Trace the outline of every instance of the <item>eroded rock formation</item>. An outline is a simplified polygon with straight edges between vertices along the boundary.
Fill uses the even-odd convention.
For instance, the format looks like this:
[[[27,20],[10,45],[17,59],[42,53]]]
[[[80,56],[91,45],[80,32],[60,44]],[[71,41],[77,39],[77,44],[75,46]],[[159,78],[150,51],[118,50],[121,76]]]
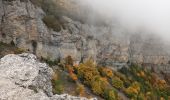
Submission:
[[[168,46],[163,44],[157,36],[153,36],[153,34],[149,35],[147,34],[143,36],[144,33],[140,34],[129,34],[128,31],[122,29],[116,25],[98,25],[86,23],[82,23],[81,21],[74,19],[69,18],[69,14],[67,15],[62,15],[61,19],[63,22],[63,26],[59,32],[56,32],[49,28],[43,23],[42,18],[46,15],[42,9],[37,6],[33,4],[28,0],[0,0],[0,41],[7,43],[14,42],[17,47],[23,48],[35,54],[39,57],[43,57],[53,59],[64,58],[69,55],[73,57],[75,61],[79,61],[86,60],[91,58],[98,62],[104,63],[111,65],[120,65],[120,63],[134,62],[136,63],[157,64],[159,65],[164,64],[168,64],[170,60],[170,55],[169,57],[168,49],[163,49]],[[58,2],[63,8],[63,10],[67,10],[67,12],[75,11],[78,15],[79,10],[73,10],[78,6],[68,7],[73,5],[67,3],[71,3],[62,0],[53,0]],[[79,13],[80,17],[82,17],[83,13]]]

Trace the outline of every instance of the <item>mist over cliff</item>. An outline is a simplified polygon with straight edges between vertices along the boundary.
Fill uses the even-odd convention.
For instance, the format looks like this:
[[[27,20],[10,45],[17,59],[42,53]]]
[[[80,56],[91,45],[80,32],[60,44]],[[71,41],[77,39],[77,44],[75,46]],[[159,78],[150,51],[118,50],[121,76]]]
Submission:
[[[102,61],[107,62],[123,62],[125,63],[132,59],[132,61],[140,63],[153,63],[155,64],[168,63],[170,57],[169,56],[169,42],[161,42],[167,40],[168,36],[166,33],[169,31],[163,32],[162,26],[164,28],[168,27],[168,20],[165,24],[168,15],[167,10],[163,12],[166,7],[168,3],[163,2],[159,3],[155,1],[153,4],[156,5],[150,7],[150,2],[143,1],[136,2],[132,0],[128,2],[127,1],[123,2],[114,0],[113,1],[107,0],[106,1],[102,0],[97,1],[95,0],[91,1],[71,0],[42,0],[20,1],[16,0],[12,1],[8,1],[0,0],[0,11],[3,13],[0,13],[0,34],[0,41],[7,43],[11,43],[18,47],[33,53],[40,57],[54,59],[61,59],[71,55],[75,61],[79,61],[86,60],[91,58],[98,62]],[[143,7],[148,4],[149,8]],[[160,15],[162,18],[158,20]],[[163,24],[161,26],[159,22]],[[156,6],[157,5],[163,5],[161,6]],[[156,27],[160,26],[160,28]]]
[[[142,31],[146,33],[153,33],[153,34],[161,36],[165,40],[169,40],[170,36],[170,5],[170,1],[166,0],[126,0],[128,1],[122,0],[85,0],[80,2],[78,2],[84,5],[86,5],[87,8],[93,9],[93,12],[97,12],[97,13],[101,15],[103,19],[108,20],[110,17],[110,20],[118,22],[121,26],[121,27],[126,29],[134,33],[139,33],[139,31]],[[97,19],[99,17],[95,15],[93,19]],[[89,12],[90,15],[92,12]]]

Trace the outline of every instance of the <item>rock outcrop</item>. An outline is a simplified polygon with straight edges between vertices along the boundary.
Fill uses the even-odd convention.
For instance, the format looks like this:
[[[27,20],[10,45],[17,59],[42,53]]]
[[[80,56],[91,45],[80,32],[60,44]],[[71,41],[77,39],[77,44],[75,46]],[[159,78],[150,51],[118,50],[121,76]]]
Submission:
[[[98,62],[104,63],[108,65],[115,66],[123,64],[121,63],[133,62],[141,64],[143,63],[150,64],[155,64],[160,65],[165,64],[165,65],[169,64],[170,58],[167,48],[165,48],[169,46],[163,44],[157,36],[153,36],[153,34],[149,35],[148,34],[144,35],[145,32],[137,34],[130,34],[125,30],[119,27],[119,25],[114,25],[110,24],[106,25],[95,25],[87,23],[83,23],[76,19],[72,19],[71,15],[60,15],[63,22],[64,28],[62,27],[60,32],[56,32],[49,28],[43,23],[42,18],[46,15],[42,9],[35,5],[30,2],[30,0],[0,0],[0,41],[7,43],[13,43],[17,46],[35,54],[39,57],[54,59],[60,59],[64,58],[69,55],[73,57],[75,61],[80,62],[78,61],[86,60],[92,58]],[[66,0],[54,0],[63,7],[63,10],[67,10],[67,12],[75,11],[76,15],[82,15],[78,17],[81,17],[85,14],[79,13],[77,12],[81,12],[76,8],[79,6],[67,7],[72,5]]]
[[[29,54],[25,53],[24,54],[16,55],[13,54],[7,55],[0,60],[0,99],[3,100],[76,100],[88,100],[85,98],[76,97],[64,94],[62,95],[53,95],[52,93],[51,76],[53,72],[51,68],[49,67],[44,63],[40,63],[33,54]]]

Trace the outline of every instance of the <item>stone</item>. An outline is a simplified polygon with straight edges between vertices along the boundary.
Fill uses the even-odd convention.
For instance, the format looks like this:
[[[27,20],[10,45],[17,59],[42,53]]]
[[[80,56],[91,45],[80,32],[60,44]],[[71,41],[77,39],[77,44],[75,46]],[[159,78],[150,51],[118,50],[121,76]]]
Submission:
[[[89,99],[81,97],[82,98],[79,97],[71,96],[67,94],[57,95],[58,94],[54,95],[51,99],[52,100],[98,100],[95,98]]]
[[[0,77],[2,77],[6,79],[8,79],[15,84],[16,84],[21,87],[26,88],[31,88],[35,91],[43,90],[48,96],[52,95],[52,88],[50,80],[51,82],[52,69],[50,68],[44,63],[37,62],[36,56],[35,56],[31,54],[26,54],[27,53],[18,55],[11,54],[4,57],[0,60]]]

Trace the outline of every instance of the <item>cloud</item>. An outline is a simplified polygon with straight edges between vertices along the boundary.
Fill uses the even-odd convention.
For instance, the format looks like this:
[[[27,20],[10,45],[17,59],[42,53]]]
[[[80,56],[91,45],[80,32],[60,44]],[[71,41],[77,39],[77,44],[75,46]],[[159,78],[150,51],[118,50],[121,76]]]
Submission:
[[[170,40],[170,0],[80,0],[82,1],[80,2],[89,7],[90,5],[94,11],[99,13],[107,18],[109,17],[110,18],[114,20],[118,20],[123,27],[128,29],[132,31],[136,31],[142,29],[148,30],[148,32],[153,32],[151,33],[157,34],[163,37],[168,40],[169,38]]]

